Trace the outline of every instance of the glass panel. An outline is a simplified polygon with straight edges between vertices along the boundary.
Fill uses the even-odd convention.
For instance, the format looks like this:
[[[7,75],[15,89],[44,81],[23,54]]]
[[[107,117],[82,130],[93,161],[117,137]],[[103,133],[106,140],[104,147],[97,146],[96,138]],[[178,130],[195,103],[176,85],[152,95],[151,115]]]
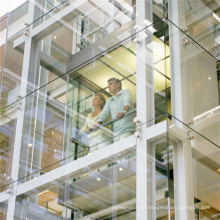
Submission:
[[[4,201],[6,202],[1,202],[0,205],[0,218],[3,220],[7,219],[7,211],[8,201]]]
[[[65,79],[58,78],[55,84],[53,82],[26,97],[25,115],[24,117],[23,134],[21,150],[20,169],[19,176],[20,178],[30,174],[31,173],[35,174],[31,176],[27,176],[26,181],[58,167],[61,166],[63,157],[66,157],[63,154],[63,137],[64,129],[65,103],[66,83]],[[42,68],[41,73],[42,80],[48,80],[53,74],[49,72]],[[42,171],[41,170],[42,168],[46,168]],[[25,179],[21,180],[24,181]]]
[[[194,190],[194,200],[196,208],[195,212],[197,216],[201,219],[202,218],[213,219],[218,218],[219,214],[219,202],[220,196],[219,198],[220,192],[219,183],[220,183],[219,179],[220,167],[220,145],[215,145],[208,140],[204,138],[199,134],[192,132],[191,135],[191,140],[187,143],[192,146],[193,168]]]
[[[61,63],[65,65],[69,57],[74,54],[105,37],[125,25],[134,24],[134,21],[132,21],[135,17],[135,0],[132,4],[123,1],[119,5],[115,0],[114,2],[104,1],[76,1],[75,4],[67,6],[62,13],[67,14],[62,18],[62,22],[57,22],[56,26],[53,30],[49,31],[47,29],[40,31],[43,32],[37,35],[49,36],[51,37],[50,44],[50,56]],[[59,12],[56,16],[58,16]]]
[[[164,37],[165,36],[161,36],[159,39],[156,35],[155,37],[154,35],[152,45],[149,45],[149,48],[153,47],[153,63],[154,85],[154,94],[155,102],[155,114],[156,122],[159,122],[164,119],[164,116],[161,116],[166,112],[171,112],[171,84],[170,63],[170,52],[169,43],[163,41]],[[164,35],[167,27],[163,23],[164,29]]]
[[[19,219],[27,219],[25,218],[37,219],[41,218],[48,219],[58,219],[62,218],[69,219],[81,219],[84,217],[105,218],[136,219],[135,207],[136,189],[136,164],[135,149],[131,149],[119,154],[116,154],[92,165],[90,165],[71,173],[65,176],[63,172],[61,179],[55,176],[45,185],[34,188],[18,196],[16,200],[16,209],[14,218]],[[86,155],[88,161],[91,155]]]
[[[136,17],[136,0],[128,0],[124,1],[120,0],[111,1],[103,0],[102,1],[96,0],[86,1],[88,0],[79,1],[75,0],[71,1],[61,0],[62,1],[46,0],[36,0],[34,1],[26,1],[16,9],[10,13],[8,36],[8,39],[14,36],[20,32],[20,37],[23,30],[33,24],[34,28],[45,22],[57,20],[53,18],[60,18],[61,22],[56,22],[61,25],[65,25],[65,22],[72,20],[78,27],[74,30],[81,32],[78,36],[82,39],[78,48],[87,46],[90,41],[94,42],[95,38],[99,39],[132,20]],[[154,1],[152,6],[154,15],[154,21],[164,17],[166,9],[160,0]],[[14,25],[15,21],[19,21],[19,25]],[[28,15],[29,12],[31,16]]]
[[[18,7],[11,12],[10,11],[9,16],[8,29],[7,38],[10,39],[16,36],[17,34],[20,38],[22,35],[26,28],[31,26],[35,27],[43,22],[52,16],[56,13],[61,10],[67,6],[66,2],[68,1],[64,0],[59,1],[49,0],[42,0],[28,1],[26,0]]]
[[[12,11],[8,13],[8,18],[7,35],[7,39],[9,39],[13,36],[14,36],[19,33],[19,36],[22,36],[21,30],[22,31],[25,29],[26,25],[24,25],[28,23],[28,9],[30,4],[34,4],[33,3],[29,3],[33,1],[29,1],[25,0],[27,1],[23,1],[23,4],[20,4],[20,6],[16,8]],[[11,3],[12,5],[12,2]]]
[[[171,9],[171,4],[176,5],[172,7],[174,11],[179,9],[179,18],[175,17],[176,13],[170,10],[172,15],[169,19],[182,30],[181,35],[186,44],[186,48],[188,43],[197,43],[207,51],[214,57],[219,58],[220,44],[219,38],[220,40],[220,23],[219,2],[217,1],[192,0],[194,1],[177,1],[173,3],[171,0],[169,6]]]
[[[189,196],[189,206],[185,207],[181,207],[178,209],[187,209],[187,211],[191,211],[195,217],[195,219],[203,219],[205,218],[211,220],[218,219],[219,213],[219,200],[220,190],[219,185],[220,149],[220,145],[215,143],[195,130],[198,124],[188,126],[181,123],[182,127],[177,127],[176,124],[169,124],[169,135],[170,141],[174,141],[174,147],[179,148],[183,148],[185,156],[183,156],[177,153],[173,156],[174,160],[183,160],[178,164],[182,166],[185,160],[187,164],[183,166],[186,170],[186,174],[190,176],[188,180],[187,192],[191,192]],[[213,133],[212,140],[219,140],[219,127],[218,125],[218,131]],[[216,127],[217,124],[216,121],[210,121],[209,127]],[[178,187],[178,180],[174,176],[174,180],[176,181],[175,187]],[[176,172],[183,170],[179,167]],[[174,171],[178,168],[174,166]],[[190,201],[193,203],[190,206]],[[176,211],[181,211],[176,208]],[[176,189],[176,193],[179,189]],[[171,115],[169,116],[175,118]],[[181,184],[181,188],[183,187]]]
[[[136,85],[133,81],[126,79],[135,73],[135,62],[136,60],[134,54],[130,61],[130,65],[133,69],[132,74],[128,73],[129,66],[124,62],[124,69],[117,69],[130,54],[128,50],[122,47],[116,47],[114,50],[97,59],[70,73],[69,77],[67,106],[68,106],[66,122],[67,123],[66,140],[67,151],[69,152],[73,151],[82,152],[83,148],[87,150],[86,155],[89,148],[91,152],[101,148],[112,143],[117,139],[124,138],[134,133],[134,128],[133,121],[135,109],[136,97]],[[124,105],[118,107],[113,111],[112,107],[107,104],[112,101],[108,100],[111,96],[109,89],[106,88],[108,84],[107,80],[113,77],[117,78],[122,85],[123,90],[121,96],[123,97],[121,101],[120,97],[116,100],[120,103],[126,101],[130,107],[129,111],[124,119],[118,121],[116,118],[117,112],[123,112]],[[99,116],[103,121],[103,127],[97,131],[88,132],[88,129],[92,128],[95,122],[98,122]],[[93,117],[104,106],[103,112],[107,112],[104,114],[101,113]],[[73,141],[73,144],[68,144],[71,137]],[[118,55],[124,51],[124,57]],[[74,142],[74,138],[83,143]],[[103,104],[107,100],[106,109]],[[77,157],[84,156],[80,152]],[[104,59],[108,56],[108,60]],[[97,102],[97,98],[101,105]],[[107,118],[107,125],[105,122]]]
[[[40,79],[39,77],[38,64],[50,71],[53,70],[54,76],[60,76],[66,73],[70,69],[66,68],[67,62],[72,55],[77,53],[86,47],[93,45],[97,42],[108,42],[107,36],[111,39],[113,44],[107,45],[101,45],[104,47],[99,47],[100,52],[116,44],[113,40],[116,34],[118,42],[132,36],[134,32],[133,28],[135,24],[135,1],[115,1],[111,2],[107,1],[77,1],[73,2],[62,1],[61,3],[50,1],[36,1],[34,6],[32,2],[20,6],[19,13],[13,12],[10,19],[7,40],[7,47],[4,64],[2,85],[2,107],[6,106],[16,100],[16,96],[20,94],[21,77],[25,77],[26,71],[22,70],[23,62],[27,63],[31,60],[28,72],[28,86],[29,92],[39,88],[38,82]],[[33,27],[28,24],[24,28],[19,26],[29,17],[26,13],[28,6],[30,11],[35,9]],[[152,22],[156,22],[160,20],[159,12],[160,4],[155,2],[153,8],[155,7],[155,15]],[[58,21],[54,20],[55,17],[62,13],[66,15]],[[33,38],[31,45],[24,45],[28,43],[26,35]],[[26,59],[23,61],[24,48],[26,48]],[[46,26],[35,27],[43,21]],[[157,30],[162,29],[158,25]],[[28,52],[31,47],[32,53]],[[92,57],[89,56],[85,62]],[[47,13],[52,7],[53,10]],[[17,20],[20,25],[16,25]],[[46,19],[51,18],[50,22]],[[128,70],[133,72],[134,69]]]
[[[46,43],[50,41],[50,37],[45,38],[44,41],[39,43],[44,53],[41,64],[37,70],[30,70],[29,75],[29,82],[27,88],[27,96],[25,97],[25,107],[24,122],[22,130],[21,155],[20,162],[19,179],[26,176],[21,182],[29,180],[50,171],[63,165],[63,159],[68,158],[65,162],[66,163],[86,155],[101,146],[106,146],[120,139],[132,135],[135,129],[133,122],[136,112],[136,85],[137,81],[136,74],[136,44],[133,38],[135,35],[129,38],[124,38],[124,33],[119,32],[115,37],[120,43],[106,50],[88,62],[80,63],[67,74],[61,67],[54,64],[52,69],[48,66],[49,61],[47,55],[50,54],[50,49]],[[164,119],[164,114],[167,108],[167,87],[170,87],[169,59],[169,49],[160,38],[164,36],[163,30],[157,29],[153,37],[143,34],[145,37],[142,41],[149,41],[146,47],[146,52],[149,51],[153,58],[153,63],[154,67],[149,67],[153,74],[155,109],[153,108],[154,115],[148,120],[152,120],[157,123]],[[123,105],[116,105],[121,110],[110,114],[106,124],[106,116],[103,116],[103,126],[100,130],[92,132],[88,136],[90,143],[80,143],[70,138],[77,138],[77,133],[81,130],[87,119],[88,114],[92,112],[96,109],[95,105],[92,101],[96,93],[102,93],[106,101],[111,97],[111,93],[109,89],[107,80],[113,77],[117,78],[122,85],[123,91],[123,97],[130,96],[127,101],[130,108],[123,119],[119,120],[116,118],[117,112],[123,112]],[[163,28],[165,24],[163,21],[158,21],[155,28]],[[149,34],[149,26],[141,32]],[[78,55],[79,58],[83,58],[84,51],[81,51]],[[102,134],[102,139],[97,141],[98,134]],[[144,83],[142,79],[138,79],[140,83]],[[74,67],[74,65],[70,65],[66,68]],[[101,48],[104,43],[100,42]],[[113,38],[111,43],[115,43]],[[74,58],[71,57],[69,62]]]
[[[213,108],[208,111],[193,118],[193,119],[190,124],[191,127],[205,137],[212,141],[212,143],[216,144],[216,145],[220,146],[220,141],[219,137],[220,129],[220,122],[219,118],[220,110],[220,106],[216,106],[218,107]]]
[[[219,105],[218,76],[217,71],[216,60],[202,48],[198,46],[199,45],[192,41],[188,45],[184,45],[180,40],[179,47],[171,47],[171,59],[173,63],[172,68],[173,73],[173,77],[174,82],[178,84],[181,79],[181,85],[175,85],[176,87],[180,86],[181,89],[181,93],[175,93],[175,96],[180,95],[178,99],[183,100],[182,107],[184,114],[184,122],[188,123],[199,118],[204,119],[204,113],[206,116],[212,116],[209,114],[213,109],[213,113],[219,110],[215,110]],[[171,33],[169,41],[171,45],[176,42],[177,38],[181,37],[182,34],[181,31],[170,23],[169,26]],[[181,55],[178,57],[175,55],[179,53]]]
[[[71,50],[68,45],[65,50],[70,50],[68,54],[60,50],[57,57],[57,51],[61,48],[56,45],[56,51],[51,48],[51,40],[53,35],[48,36],[32,45],[33,53],[29,57],[31,61],[30,70],[25,73],[29,75],[27,89],[21,80],[21,75],[17,77],[19,86],[24,86],[21,90],[25,90],[26,96],[22,98],[19,93],[17,99],[13,96],[14,100],[6,105],[11,107],[14,102],[24,101],[24,120],[21,126],[22,131],[18,183],[21,187],[28,181],[34,181],[50,171],[59,169],[62,165],[82,159],[86,160],[91,155],[99,153],[98,149],[121,140],[125,148],[127,143],[125,137],[131,136],[130,139],[134,140],[133,134],[135,129],[133,122],[136,112],[136,83],[142,83],[146,86],[145,82],[136,77],[136,45],[133,24],[123,27],[127,32],[118,31],[109,43],[108,41],[112,36],[108,35],[101,43],[94,46],[100,50],[88,59],[82,55],[89,52],[85,48],[76,55],[86,61],[69,67]],[[95,213],[104,218],[136,219],[135,199],[136,195],[135,180],[135,155],[133,151],[125,155],[121,153],[113,158],[108,159],[104,164],[97,164],[90,168],[86,167],[82,175],[78,173],[65,181],[55,180],[50,183],[50,187],[43,189],[39,186],[39,192],[29,192],[18,195],[15,214],[18,219],[39,217],[43,212],[47,219],[65,215],[64,212],[70,213],[70,218],[73,209],[77,219],[86,215]],[[157,123],[161,121],[167,108],[166,101],[166,89],[170,84],[169,70],[165,69],[169,55],[169,49],[160,38],[164,36],[163,30],[164,22],[157,22],[154,36],[149,33],[149,27],[142,29],[143,41],[147,41],[146,50],[153,58],[153,64],[148,68],[152,71],[153,81],[153,99],[156,103],[156,108],[152,107],[155,114],[150,119]],[[91,132],[88,146],[82,142],[70,141],[84,125],[89,113],[94,112],[96,107],[94,99],[97,92],[102,93],[107,101],[112,95],[107,80],[113,76],[122,84],[123,91],[130,91],[129,105],[130,109],[121,120],[115,120],[117,112],[110,115],[106,125],[104,118],[102,127],[98,130]],[[84,209],[84,196],[78,200],[76,196],[79,190],[75,190],[75,197],[70,202],[63,199],[64,204],[69,210],[64,210],[58,199],[60,184],[64,184],[64,193],[68,182],[67,191],[71,196],[69,187],[72,181],[78,188],[81,182],[101,181],[99,175],[103,175],[104,179],[102,185],[103,189],[93,196],[95,188],[91,182],[92,193],[87,193],[93,205]],[[101,141],[94,137],[100,132],[98,136],[104,137]],[[117,105],[122,113],[124,106]],[[40,56],[36,59],[32,59],[35,54]],[[126,130],[125,121],[129,126],[129,130]],[[52,188],[55,181],[56,185],[54,192]],[[13,49],[8,54],[12,58]],[[125,169],[127,174],[120,175]],[[11,45],[15,38],[11,38]],[[47,199],[49,193],[52,198]],[[161,50],[160,55],[157,50]],[[42,198],[38,197],[43,194]]]
[[[23,55],[17,51],[13,49],[13,42],[6,42],[5,47],[4,62],[1,80],[1,94],[0,109],[9,105],[15,102],[19,99],[20,88],[22,72]]]
[[[174,187],[174,174],[173,169],[174,171],[173,156],[173,143],[171,139],[169,139],[169,135],[166,131],[165,133],[158,136],[152,139],[148,140],[147,145],[148,145],[147,152],[147,168],[146,166],[147,174],[147,183],[148,187],[147,194],[147,207],[148,215],[147,213],[149,219],[158,219],[156,220],[170,219],[175,220],[175,216]],[[151,124],[151,122],[148,123]]]
[[[17,121],[13,118],[8,118],[16,116],[14,115],[16,111],[15,109],[5,109],[4,114],[0,114],[0,187],[0,192],[5,190],[7,188],[1,188],[2,187],[9,183],[10,183],[11,167],[11,161],[13,157],[14,139],[14,131],[15,121]]]

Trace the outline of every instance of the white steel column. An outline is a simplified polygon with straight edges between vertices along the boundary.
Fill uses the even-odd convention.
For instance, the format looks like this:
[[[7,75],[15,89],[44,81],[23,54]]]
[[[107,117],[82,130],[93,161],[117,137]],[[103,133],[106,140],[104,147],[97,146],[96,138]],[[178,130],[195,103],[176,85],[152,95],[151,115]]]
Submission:
[[[10,197],[8,201],[7,220],[15,219],[14,218],[15,207],[16,199],[16,195],[17,181],[19,173],[19,169],[20,155],[22,139],[22,131],[24,120],[25,106],[26,102],[26,98],[24,98],[20,101],[21,103],[21,109],[18,109],[17,121],[15,134],[14,147],[12,164],[11,181],[14,181],[12,191]],[[25,42],[23,63],[22,76],[20,90],[20,94],[21,98],[26,96],[28,80],[29,68],[31,52],[32,40],[32,38],[27,35],[26,37],[25,35]],[[29,5],[28,12],[28,22],[31,23],[33,22],[34,9],[34,5],[30,3]],[[32,26],[29,27],[29,32],[31,32]]]
[[[169,24],[169,39],[173,41],[170,44],[170,60],[171,78],[171,82],[172,88],[171,92],[172,106],[172,114],[176,117],[181,120],[183,119],[183,98],[181,80],[181,66],[180,55],[181,51],[180,46],[180,41],[181,37],[180,36],[179,31],[175,26],[170,23]],[[169,0],[169,18],[170,20],[175,22],[175,24],[178,24],[179,19],[178,6],[179,5],[178,1],[175,1]],[[173,122],[179,127],[182,128],[182,124],[174,119],[173,118]]]
[[[33,109],[35,104],[35,121],[34,125],[31,125],[34,127],[33,140],[33,144],[30,163],[31,163],[30,172],[30,173],[35,171],[33,170],[41,170],[42,150],[43,146],[44,126],[46,114],[47,98],[47,92],[48,88],[47,83],[48,83],[49,71],[40,67],[40,62],[39,55],[36,59],[38,65],[37,68],[39,68],[39,76],[37,85],[42,88],[37,91],[36,94],[37,99],[36,104],[34,102]],[[41,44],[42,49],[45,53],[50,54],[51,42],[51,37],[48,36],[48,37],[41,42],[42,46]],[[40,110],[40,109],[44,109],[44,111],[39,114]],[[40,175],[40,171],[35,175]],[[33,178],[33,176],[30,176],[29,179]],[[38,46],[38,50],[40,49]]]
[[[195,219],[195,216],[194,209],[188,207],[193,207],[194,205],[194,199],[193,176],[192,155],[191,146],[186,143],[182,142],[184,143],[180,143],[173,149],[174,159],[174,164],[173,162],[174,168],[174,201],[176,209],[175,210],[176,214],[175,212],[176,219],[180,220],[191,219]]]
[[[195,219],[194,210],[186,207],[194,206],[194,202],[193,176],[192,165],[192,157],[191,146],[187,145],[187,143],[182,143],[175,147],[173,153],[174,157],[174,184],[175,182],[174,196],[175,208],[176,206],[175,213],[176,219],[180,220],[191,219]],[[186,118],[184,114],[185,103],[187,99],[184,95],[184,90],[181,69],[181,57],[183,46],[181,39],[180,31],[173,24],[169,23],[170,48],[171,66],[171,84],[172,112],[175,117],[184,122]],[[177,1],[169,0],[168,4],[169,6],[169,18],[175,25],[180,26],[180,19],[181,17],[181,27],[179,28],[184,28],[184,14],[185,6],[184,1]],[[186,127],[180,122],[174,119],[173,118],[173,122],[182,130],[186,130]]]
[[[155,151],[155,142],[150,143],[152,144],[149,143],[149,146],[150,150],[148,158],[149,158],[148,164],[151,171],[149,174],[150,182],[152,183],[148,187],[150,191],[150,195],[149,194],[148,198],[150,197],[150,204],[152,207],[156,207],[156,161],[155,156],[156,158]],[[156,219],[156,209],[151,209],[151,219]]]
[[[147,134],[146,130],[149,125],[146,122],[154,118],[154,92],[153,73],[152,68],[148,68],[153,66],[153,56],[152,51],[146,50],[146,37],[137,44],[136,60],[137,62],[136,66],[137,80],[137,116],[138,120],[142,123],[146,123],[142,127],[141,138],[137,138],[137,151],[136,180],[136,211],[137,219],[151,219],[151,211],[148,207],[148,200],[151,200],[149,191],[151,187],[150,188],[149,183],[147,180],[147,173],[151,173],[152,175],[153,170],[147,171],[150,165],[148,154],[150,148],[147,144],[146,138],[145,138]],[[146,19],[152,23],[152,0],[145,1],[141,0],[136,0],[136,16],[137,14],[136,23],[139,30],[145,27],[143,21]],[[152,39],[152,36],[148,36],[148,39],[151,43]],[[145,30],[137,35],[143,36]],[[139,36],[136,37],[139,38]]]

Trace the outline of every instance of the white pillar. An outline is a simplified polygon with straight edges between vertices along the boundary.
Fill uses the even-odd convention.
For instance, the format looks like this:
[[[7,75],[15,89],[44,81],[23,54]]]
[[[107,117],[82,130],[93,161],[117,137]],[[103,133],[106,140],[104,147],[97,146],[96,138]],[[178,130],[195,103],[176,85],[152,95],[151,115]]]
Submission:
[[[194,200],[193,175],[192,154],[192,150],[191,146],[186,143],[183,142],[174,147],[173,153],[174,155],[174,164],[173,162],[174,168],[174,201],[176,209],[175,208],[175,213],[176,219],[180,220],[191,219],[195,219],[195,213],[193,209],[187,208],[188,207],[193,207],[194,205]]]
[[[172,114],[176,117],[181,120],[183,119],[183,98],[181,80],[181,66],[180,55],[181,51],[180,46],[180,36],[179,31],[173,24],[169,23],[169,39],[173,41],[170,42],[170,59],[171,79],[171,96],[172,104],[171,102],[172,108]],[[169,3],[169,16],[171,21],[175,21],[175,25],[179,20],[178,5],[178,1],[174,1],[170,0]],[[173,119],[173,121],[178,127],[183,128],[182,123],[178,122],[177,120]]]
[[[151,196],[149,191],[151,188],[147,179],[147,170],[150,166],[149,157],[147,156],[150,151],[150,145],[148,146],[145,136],[146,134],[146,128],[150,125],[146,122],[154,118],[154,96],[153,69],[148,67],[153,67],[153,56],[152,52],[146,49],[146,40],[145,38],[137,44],[136,60],[137,60],[136,68],[137,76],[137,100],[137,117],[141,123],[147,123],[142,126],[142,138],[137,138],[137,147],[136,184],[136,213],[137,219],[151,219],[151,211],[148,207],[148,200],[151,200]],[[141,0],[137,0],[136,3],[136,23],[140,30],[145,26],[143,22],[146,19],[152,23],[152,0],[146,1]],[[148,41],[152,42],[152,35],[148,35]],[[144,31],[136,36],[143,36]],[[150,170],[153,176],[153,170]]]
[[[186,143],[182,143],[175,147],[173,153],[174,159],[174,181],[175,185],[174,192],[174,203],[177,208],[175,211],[176,219],[180,220],[191,219],[195,219],[194,210],[190,210],[187,206],[194,206],[194,197],[192,163],[192,154],[191,147]],[[172,114],[178,119],[183,122],[186,118],[182,110],[185,109],[186,99],[184,89],[187,86],[183,86],[183,82],[184,83],[181,71],[181,56],[183,48],[179,29],[173,25],[174,24],[169,23],[169,29],[171,68],[171,86]],[[169,0],[169,19],[179,27],[180,25],[180,18],[183,18],[185,8],[184,1],[175,1]],[[173,122],[181,129],[186,130],[186,127],[180,122],[174,119],[173,118]],[[181,29],[185,23],[183,19],[181,19]],[[180,208],[177,207],[180,206]]]
[[[22,132],[24,120],[25,110],[26,98],[24,98],[20,101],[21,103],[21,109],[18,110],[17,122],[16,125],[15,134],[14,147],[12,163],[11,180],[12,181],[16,181],[12,184],[13,190],[8,201],[7,220],[15,219],[14,218],[15,212],[16,196],[17,180],[19,176],[19,170],[20,156],[22,140]],[[18,94],[22,97],[25,97],[27,93],[27,88],[29,71],[30,67],[30,60],[32,44],[32,38],[27,35],[25,38],[25,44],[24,48],[22,76],[20,90],[20,94]],[[28,18],[27,22],[32,24],[33,20],[35,6],[33,4],[29,4],[28,13]],[[30,33],[32,29],[32,25],[29,26],[29,32],[27,33]]]

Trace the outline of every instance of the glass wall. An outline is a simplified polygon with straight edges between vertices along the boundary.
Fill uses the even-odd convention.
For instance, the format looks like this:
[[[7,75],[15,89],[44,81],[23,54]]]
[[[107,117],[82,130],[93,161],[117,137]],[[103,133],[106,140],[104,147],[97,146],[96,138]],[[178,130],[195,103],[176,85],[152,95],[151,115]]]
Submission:
[[[148,194],[148,205],[147,209],[150,214],[148,216],[152,219],[175,219],[175,209],[172,207],[175,207],[174,194],[174,171],[173,173],[174,168],[173,161],[174,157],[173,152],[173,144],[172,139],[169,139],[169,135],[165,132],[164,135],[148,141],[149,148],[147,153],[148,161],[146,169],[148,170],[147,174]]]
[[[170,142],[173,142],[172,150],[170,154],[173,158],[172,163],[173,163],[174,185],[173,183],[174,189],[177,198],[177,190],[183,187],[180,181],[177,177],[175,179],[175,174],[177,175],[182,170],[181,167],[178,167],[177,155],[179,151],[183,151],[189,158],[184,162],[183,158],[179,156],[179,160],[182,160],[182,164],[186,163],[185,165],[189,171],[182,173],[182,176],[187,175],[191,184],[193,185],[188,185],[186,190],[189,194],[191,198],[192,203],[188,202],[187,206],[180,206],[178,202],[173,208],[176,212],[179,209],[187,209],[192,211],[195,219],[201,219],[205,218],[210,219],[218,219],[219,211],[219,182],[220,150],[220,146],[214,143],[210,140],[192,128],[194,127],[183,124],[183,126],[181,130],[174,124],[169,123],[169,138]],[[171,114],[170,117],[174,117]]]
[[[135,219],[135,208],[130,208],[135,206],[135,196],[136,198],[135,181],[136,166],[135,157],[135,149],[131,150],[127,150],[124,154],[116,155],[92,166],[87,166],[76,173],[72,173],[59,179],[55,179],[43,187],[36,188],[18,196],[16,200],[16,210],[14,218],[22,219],[26,218],[39,219],[39,218],[46,219],[59,219],[63,218],[68,219],[83,219],[83,217],[103,219],[101,218],[110,218],[118,217],[122,219],[130,218]],[[92,154],[87,156],[88,157],[92,157]]]
[[[169,17],[170,22],[182,30],[183,41],[187,44],[192,41],[194,43],[200,46],[205,51],[215,58],[219,59],[219,30],[220,26],[219,13],[219,4],[215,1],[211,1],[209,2],[201,0],[197,0],[195,1],[176,1],[175,3],[179,10],[179,16],[174,16],[177,14],[173,13]]]
[[[17,77],[18,90],[15,97],[14,85],[9,86],[6,92],[1,94],[6,96],[8,108],[3,109],[5,116],[9,114],[8,109],[10,105],[16,115],[20,111],[13,108],[13,103],[19,101],[20,106],[24,99],[24,117],[22,127],[19,174],[18,178],[27,181],[54,169],[62,165],[62,159],[71,156],[69,162],[88,153],[88,148],[77,143],[71,143],[70,138],[75,137],[85,122],[87,115],[94,110],[92,99],[97,92],[102,93],[106,100],[111,96],[106,81],[113,76],[121,81],[123,90],[129,90],[131,95],[131,106],[127,117],[131,123],[136,114],[136,82],[144,83],[141,78],[136,78],[136,45],[135,38],[137,34],[134,29],[135,23],[133,14],[135,3],[126,3],[122,4],[127,10],[119,10],[117,5],[106,2],[87,12],[87,19],[90,15],[90,22],[94,15],[99,11],[101,19],[104,13],[108,19],[104,16],[97,28],[103,27],[110,28],[108,32],[100,38],[94,37],[95,41],[91,41],[92,45],[87,45],[87,48],[78,48],[77,41],[79,34],[74,27],[75,22],[72,18],[68,20],[63,20],[50,33],[46,27],[41,29],[38,23],[39,35],[34,36],[29,49],[31,50],[29,68],[24,68]],[[168,107],[167,102],[170,97],[169,47],[163,43],[166,24],[155,14],[153,27],[146,23],[140,32],[141,40],[148,43],[146,49],[153,58],[153,68],[148,66],[153,78],[153,85],[151,89],[154,95],[153,99],[155,103],[154,116],[148,120],[153,120],[157,123],[162,120]],[[8,43],[11,47],[6,52],[6,57],[11,57],[5,60],[5,65],[13,59],[12,55],[14,50],[22,54],[25,50],[20,50],[23,43],[18,30],[17,34],[10,36]],[[113,128],[114,124],[110,121],[103,131],[105,146],[114,142],[114,136],[118,135]],[[112,21],[106,14],[106,4],[115,9],[110,13],[117,13],[124,19],[118,20],[112,17]],[[82,8],[78,7],[77,10],[84,10],[92,4],[86,1]],[[27,75],[28,84],[22,83],[20,77]],[[9,76],[5,71],[2,89]],[[35,34],[36,26],[32,30],[30,25],[29,32]],[[20,94],[21,90],[26,94],[25,100]],[[86,34],[94,34],[94,27]],[[123,22],[111,29],[113,23],[117,23]],[[63,11],[68,5],[58,6],[54,10],[64,6]],[[49,17],[43,21],[47,25]],[[44,16],[52,15],[53,10]],[[9,101],[9,94],[14,93]],[[23,63],[29,62],[28,57]],[[29,5],[29,10],[35,6]],[[136,130],[131,128],[131,134]],[[115,120],[109,116],[108,120]],[[131,12],[127,13],[129,8]],[[75,15],[78,19],[79,15]]]
[[[1,219],[6,219],[7,215],[7,209],[8,201],[7,201],[0,203],[0,215]]]
[[[173,80],[176,84],[178,78],[180,78],[182,83],[179,86],[179,91],[175,87],[176,93],[178,92],[179,98],[183,100],[180,109],[182,112],[182,116],[176,111],[172,113],[177,118],[187,124],[194,126],[196,131],[197,131],[218,145],[220,145],[219,134],[219,120],[216,118],[219,112],[219,98],[220,96],[218,88],[218,76],[216,63],[216,59],[200,45],[187,37],[189,41],[186,45],[182,39],[184,32],[169,22],[170,32],[170,41],[175,42],[177,37],[181,39],[179,42],[179,47],[171,47],[173,61],[177,63],[172,65],[171,69],[176,70],[173,74]],[[174,56],[178,51],[180,55],[179,62]],[[182,117],[182,120],[179,118]]]
[[[1,190],[1,191],[6,189],[4,186],[10,182],[11,168],[11,160],[13,156],[13,145],[14,137],[15,119],[13,118],[9,118],[1,114],[0,117],[1,122],[0,127],[0,146],[1,144],[0,151],[0,187],[4,187]]]

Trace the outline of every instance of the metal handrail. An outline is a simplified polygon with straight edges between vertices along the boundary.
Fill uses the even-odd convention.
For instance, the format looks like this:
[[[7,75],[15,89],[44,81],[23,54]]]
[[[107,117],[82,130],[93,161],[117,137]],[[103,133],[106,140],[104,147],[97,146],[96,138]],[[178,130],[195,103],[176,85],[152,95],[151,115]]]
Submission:
[[[106,122],[101,125],[101,127],[103,127],[113,123],[121,119],[118,118],[114,118],[112,119],[111,120]],[[124,117],[126,117],[134,113],[135,111],[136,113],[136,109],[136,108],[129,111],[124,114]]]

